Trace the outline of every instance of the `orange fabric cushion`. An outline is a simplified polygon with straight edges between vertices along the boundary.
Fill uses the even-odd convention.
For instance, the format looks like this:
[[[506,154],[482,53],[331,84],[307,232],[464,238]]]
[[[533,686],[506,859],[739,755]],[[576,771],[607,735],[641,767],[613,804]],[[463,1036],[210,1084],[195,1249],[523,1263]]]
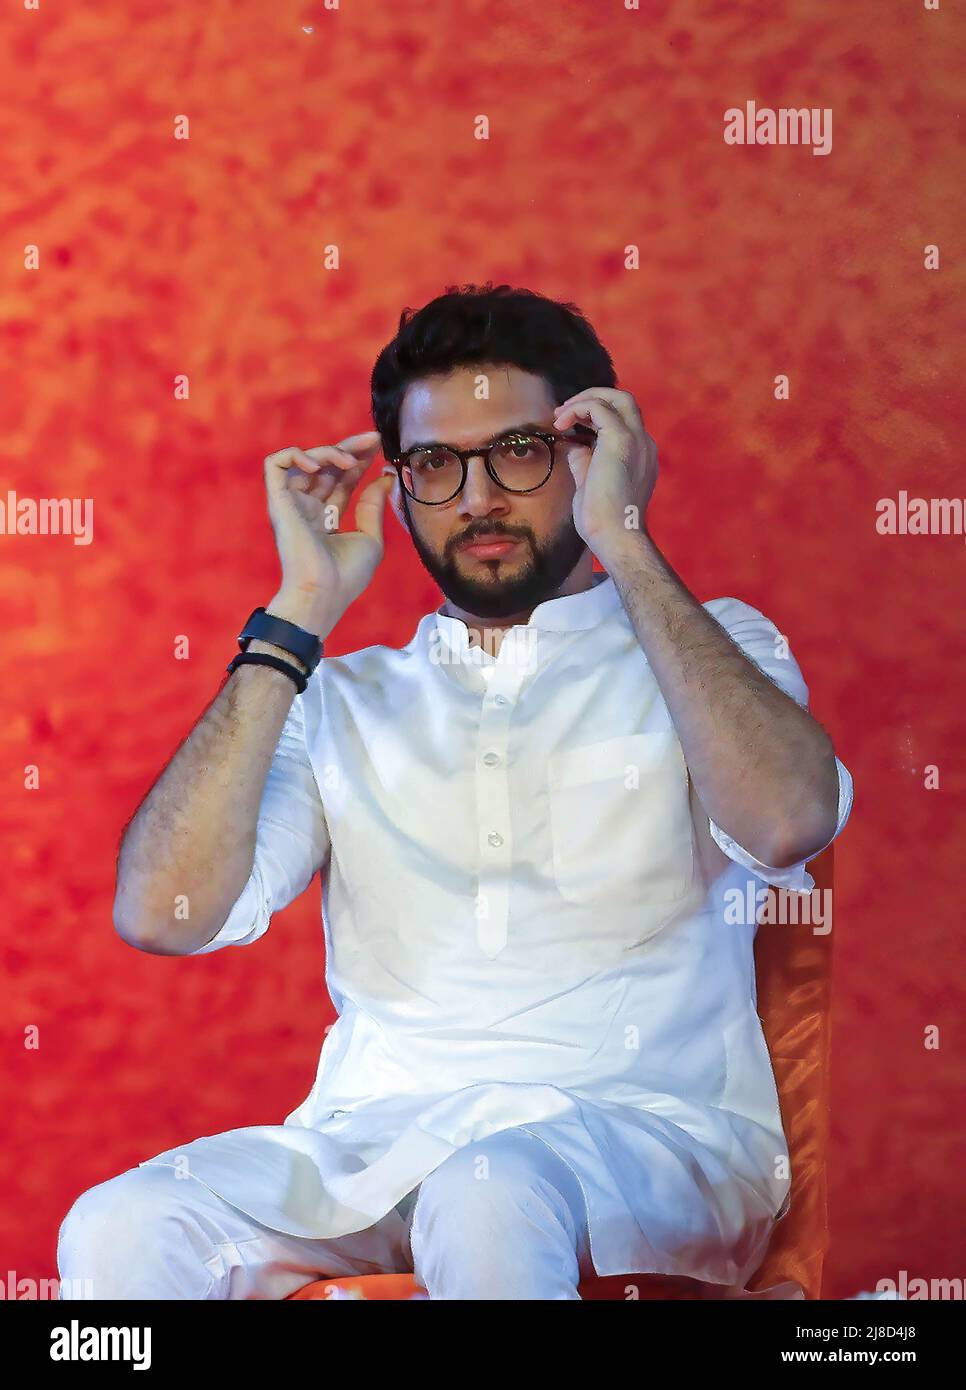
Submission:
[[[759,1012],[772,1060],[792,1166],[791,1208],[776,1228],[764,1262],[747,1286],[754,1291],[790,1278],[800,1284],[810,1300],[821,1296],[822,1271],[829,1240],[825,1162],[829,1136],[830,1052],[830,1017],[832,938],[825,921],[818,935],[811,925],[759,925],[755,949]],[[818,904],[832,899],[834,844],[807,866],[815,884],[811,902]],[[773,890],[779,899],[802,897]],[[827,900],[818,896],[829,889]]]
[[[288,1297],[293,1300],[317,1300],[339,1298],[404,1301],[414,1297],[426,1297],[425,1292],[411,1274],[383,1274],[363,1276],[348,1276],[317,1281],[304,1286]],[[590,1279],[580,1284],[579,1289],[582,1299],[589,1301],[626,1300],[628,1286],[634,1286],[638,1299],[693,1299],[705,1296],[705,1288],[694,1281],[669,1278],[655,1275],[641,1276],[623,1274]]]

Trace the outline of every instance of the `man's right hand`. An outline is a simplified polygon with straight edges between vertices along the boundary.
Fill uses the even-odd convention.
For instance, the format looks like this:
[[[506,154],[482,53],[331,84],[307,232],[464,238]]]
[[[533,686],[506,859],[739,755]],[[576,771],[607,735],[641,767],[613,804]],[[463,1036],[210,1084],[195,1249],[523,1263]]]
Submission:
[[[366,589],[384,553],[384,505],[394,482],[392,475],[375,478],[361,493],[356,502],[357,531],[339,531],[351,493],[381,445],[379,432],[371,431],[346,437],[336,445],[309,449],[287,448],[265,458],[265,477],[269,512],[283,573],[282,585],[266,610],[317,633],[324,640],[348,607]]]

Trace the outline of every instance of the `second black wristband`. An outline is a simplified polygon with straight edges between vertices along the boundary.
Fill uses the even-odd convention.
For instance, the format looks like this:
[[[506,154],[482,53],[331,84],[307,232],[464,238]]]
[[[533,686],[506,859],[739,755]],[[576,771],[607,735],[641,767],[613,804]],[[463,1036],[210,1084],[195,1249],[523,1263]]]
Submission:
[[[260,664],[270,666],[288,675],[294,680],[299,694],[303,693],[307,685],[307,677],[293,665],[279,657],[266,653],[254,653],[244,652],[236,656],[229,664],[226,671],[230,674],[242,664]]]

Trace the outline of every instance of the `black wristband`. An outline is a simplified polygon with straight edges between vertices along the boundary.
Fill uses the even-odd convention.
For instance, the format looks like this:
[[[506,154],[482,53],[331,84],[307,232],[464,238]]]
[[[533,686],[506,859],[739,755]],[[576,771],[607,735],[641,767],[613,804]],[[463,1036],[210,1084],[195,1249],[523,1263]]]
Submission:
[[[267,653],[252,653],[244,652],[233,658],[227,668],[227,673],[231,673],[238,667],[244,664],[260,664],[270,666],[290,676],[294,680],[299,694],[305,691],[307,684],[307,677],[293,665],[283,659]]]
[[[266,611],[262,606],[253,611],[238,638],[239,647],[244,651],[252,639],[258,639],[279,647],[299,659],[311,675],[320,660],[323,645],[318,636],[285,619]]]

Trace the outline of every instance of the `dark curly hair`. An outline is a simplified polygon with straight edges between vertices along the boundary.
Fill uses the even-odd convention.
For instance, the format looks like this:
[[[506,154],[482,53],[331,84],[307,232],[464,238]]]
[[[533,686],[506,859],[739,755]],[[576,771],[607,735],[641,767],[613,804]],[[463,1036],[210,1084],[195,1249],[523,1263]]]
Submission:
[[[405,391],[413,381],[464,366],[511,364],[546,379],[557,404],[579,391],[594,386],[616,387],[617,380],[611,357],[575,304],[558,302],[533,291],[488,283],[484,285],[446,286],[446,291],[416,311],[406,307],[401,314],[397,334],[379,353],[371,377],[372,416],[387,458],[400,452],[399,416]]]

